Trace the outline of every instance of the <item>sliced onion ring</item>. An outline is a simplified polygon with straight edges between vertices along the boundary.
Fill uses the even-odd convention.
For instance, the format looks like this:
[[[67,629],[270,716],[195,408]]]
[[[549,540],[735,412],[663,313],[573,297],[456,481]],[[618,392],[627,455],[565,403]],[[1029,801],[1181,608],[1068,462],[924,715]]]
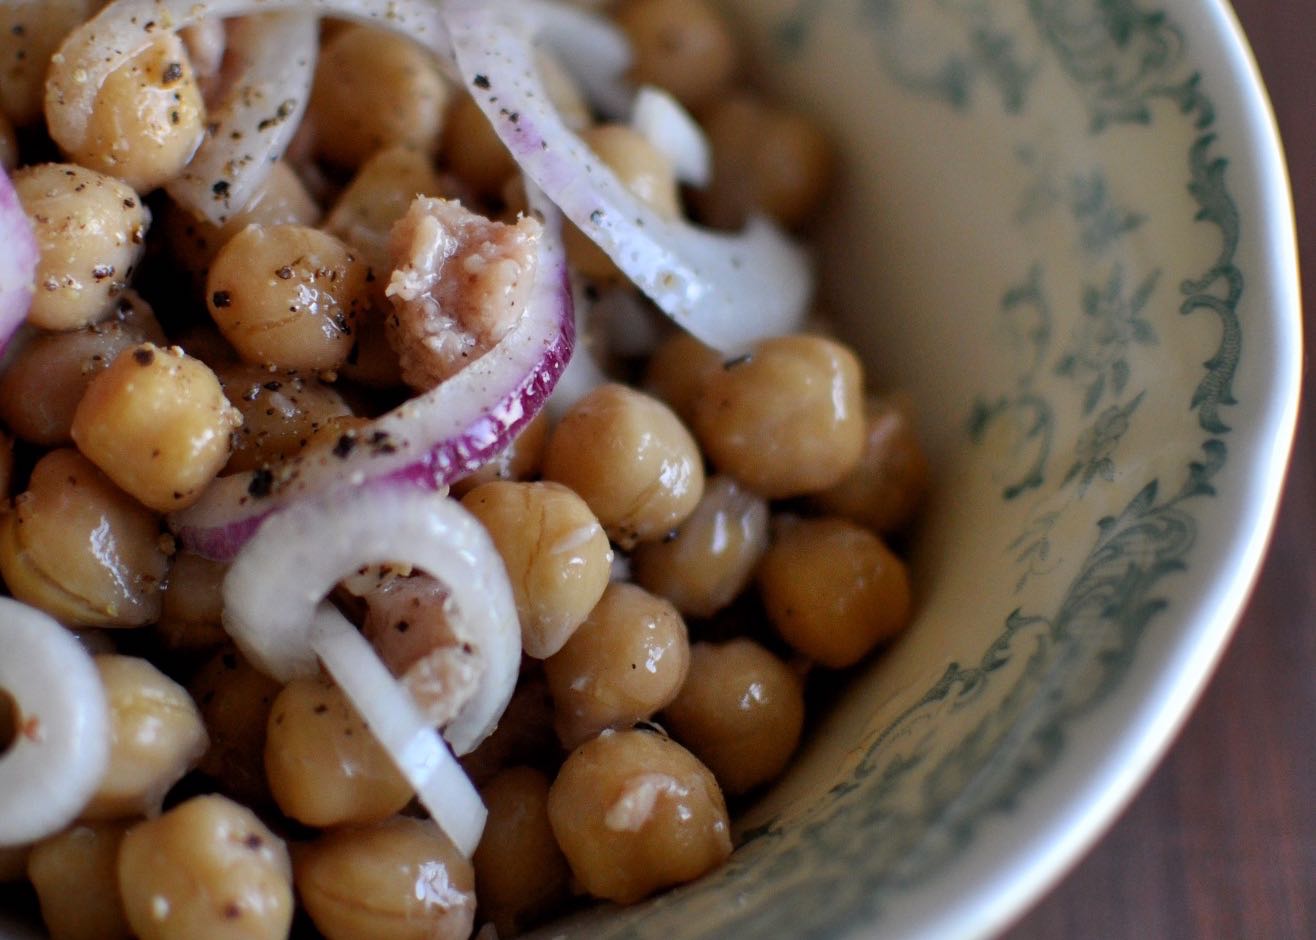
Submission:
[[[642,86],[636,95],[630,117],[631,126],[669,159],[680,181],[701,188],[710,184],[712,173],[711,146],[695,118],[670,93],[653,86]]]
[[[632,62],[631,45],[624,32],[612,21],[570,4],[551,0],[515,0],[519,10],[529,18],[531,32],[553,49],[562,64],[580,85],[588,101],[608,119],[621,120],[631,111],[632,89],[624,77]]]
[[[27,318],[34,289],[34,280],[39,258],[39,251],[32,226],[8,175],[0,168],[0,243],[4,243],[0,255],[0,355],[4,352],[10,340]]]
[[[229,560],[271,511],[302,497],[383,479],[434,490],[474,471],[498,453],[541,410],[571,358],[575,339],[574,313],[560,233],[560,215],[534,186],[526,187],[531,207],[543,217],[534,289],[520,321],[491,350],[438,387],[403,404],[356,433],[357,446],[320,451],[287,462],[269,480],[258,472],[232,475],[215,481],[197,504],[171,517],[170,524],[186,547],[215,560]]]
[[[668,315],[702,341],[728,354],[737,354],[762,337],[791,332],[801,324],[812,292],[812,274],[805,254],[770,222],[755,217],[738,236],[717,233],[662,216],[629,191],[553,111],[537,74],[532,43],[534,24],[515,4],[496,4],[481,0],[450,0],[441,8],[464,83],[522,170]]]
[[[183,173],[165,186],[171,197],[194,214],[220,226],[235,212],[241,211],[268,176],[273,164],[282,157],[300,122],[309,99],[318,51],[319,27],[317,18],[307,14],[285,13],[240,18],[230,30],[227,53],[238,73],[223,95],[220,104],[208,114],[208,135]]]
[[[101,680],[91,656],[70,632],[47,615],[16,600],[0,597],[0,690],[11,695],[18,708],[18,734],[0,758],[0,846],[24,845],[58,832],[74,820],[97,789],[108,765],[110,732],[108,708]]]

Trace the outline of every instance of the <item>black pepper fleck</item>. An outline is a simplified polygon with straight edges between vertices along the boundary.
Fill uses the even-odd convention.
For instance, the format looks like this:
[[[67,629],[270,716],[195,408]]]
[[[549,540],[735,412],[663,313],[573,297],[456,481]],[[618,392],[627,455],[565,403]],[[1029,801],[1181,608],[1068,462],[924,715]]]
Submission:
[[[177,62],[172,62],[167,64],[163,72],[162,78],[163,84],[168,85],[178,81],[182,78],[183,74],[181,64]]]
[[[133,357],[136,362],[143,367],[151,365],[154,361],[155,356],[152,350],[146,347],[139,347],[133,350]]]
[[[212,303],[215,308],[225,308],[230,306],[232,298],[230,291],[216,291],[212,296]]]
[[[491,86],[488,77],[482,74],[478,74],[473,78],[473,83],[478,87],[482,89],[489,89]]]
[[[255,471],[248,487],[248,493],[255,498],[264,498],[270,495],[274,480],[272,472],[267,468],[262,468]]]

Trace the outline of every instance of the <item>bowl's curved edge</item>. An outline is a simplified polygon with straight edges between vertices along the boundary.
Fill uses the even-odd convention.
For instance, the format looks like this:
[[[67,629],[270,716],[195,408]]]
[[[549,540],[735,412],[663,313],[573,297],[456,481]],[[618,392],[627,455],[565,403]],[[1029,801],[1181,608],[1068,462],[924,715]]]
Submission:
[[[1304,357],[1296,226],[1287,166],[1274,113],[1253,53],[1228,0],[1208,0],[1205,16],[1191,27],[1197,41],[1209,44],[1221,67],[1211,77],[1214,98],[1222,114],[1237,122],[1237,132],[1257,146],[1246,158],[1249,173],[1236,175],[1233,185],[1257,208],[1257,240],[1248,257],[1257,272],[1252,303],[1271,307],[1275,332],[1272,349],[1249,352],[1273,355],[1269,399],[1257,414],[1253,437],[1269,444],[1256,454],[1251,468],[1264,468],[1264,475],[1249,481],[1242,515],[1255,521],[1223,566],[1218,590],[1200,597],[1183,619],[1200,625],[1181,634],[1151,674],[1142,694],[1107,704],[1093,724],[1103,728],[1075,729],[1075,735],[1101,737],[1101,747],[1068,747],[1068,755],[1022,802],[1031,822],[1008,833],[1003,827],[991,841],[996,871],[984,878],[981,871],[947,870],[948,879],[921,901],[871,926],[856,925],[853,937],[897,936],[934,938],[989,936],[1006,929],[1063,879],[1104,834],[1147,781],[1185,724],[1225,651],[1259,575],[1274,528],[1297,427]],[[1104,737],[1131,726],[1141,731],[1118,738]]]

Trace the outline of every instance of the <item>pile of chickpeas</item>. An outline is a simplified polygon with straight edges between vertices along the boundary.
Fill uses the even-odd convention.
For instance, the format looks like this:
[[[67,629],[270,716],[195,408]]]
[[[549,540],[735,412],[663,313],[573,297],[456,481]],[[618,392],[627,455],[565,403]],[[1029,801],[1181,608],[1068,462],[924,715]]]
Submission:
[[[516,167],[469,96],[446,82],[420,48],[393,34],[326,20],[312,101],[294,144],[250,204],[220,226],[192,216],[159,188],[180,173],[205,131],[208,96],[220,83],[223,33],[213,22],[161,38],[109,78],[97,97],[86,146],[64,154],[44,135],[41,98],[46,65],[64,35],[102,5],[95,0],[0,6],[0,156],[39,238],[41,259],[26,335],[0,367],[0,575],[9,594],[61,620],[93,651],[111,709],[111,763],[98,791],[72,828],[31,846],[0,849],[0,882],[28,880],[52,939],[284,938],[298,924],[330,938],[465,938],[484,923],[509,937],[592,897],[627,904],[715,869],[734,849],[727,800],[741,804],[783,773],[805,731],[811,681],[828,682],[898,634],[912,617],[909,572],[887,542],[913,522],[929,477],[905,401],[874,396],[855,353],[822,330],[768,339],[732,361],[671,326],[648,357],[607,360],[614,381],[591,390],[553,423],[542,414],[495,460],[450,493],[488,529],[515,594],[525,653],[520,682],[497,731],[462,761],[490,810],[482,842],[469,861],[419,812],[412,791],[342,692],[324,675],[279,684],[244,660],[222,631],[222,565],[179,548],[164,515],[194,504],[218,476],[276,466],[309,447],[333,446],[409,395],[387,327],[388,231],[418,194],[451,198],[495,220],[512,221],[520,204]],[[634,81],[664,87],[700,120],[713,146],[714,179],[702,192],[681,188],[664,154],[625,124],[596,123],[564,68],[544,58],[556,107],[636,194],[663,212],[734,228],[756,209],[797,231],[821,206],[831,163],[825,136],[807,117],[771,103],[743,85],[733,28],[704,0],[625,0],[609,9],[635,45]],[[447,629],[443,586],[383,569],[341,586],[336,596],[394,672],[410,683],[468,681],[469,666]],[[599,250],[569,229],[569,260],[598,287],[616,287],[622,276]]]

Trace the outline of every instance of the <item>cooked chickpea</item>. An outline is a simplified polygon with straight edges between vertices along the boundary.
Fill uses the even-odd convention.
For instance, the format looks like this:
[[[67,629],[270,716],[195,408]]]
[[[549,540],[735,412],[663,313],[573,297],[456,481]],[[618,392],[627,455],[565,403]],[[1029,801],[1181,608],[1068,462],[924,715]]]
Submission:
[[[569,749],[606,728],[624,727],[653,716],[675,698],[685,680],[689,663],[689,643],[685,623],[672,604],[632,584],[612,582],[593,611],[561,650],[544,661],[545,673],[555,705],[555,726],[562,742]]]
[[[212,319],[246,362],[291,370],[330,370],[342,365],[352,350],[358,319],[368,307],[368,268],[349,247],[329,234],[300,225],[248,226],[228,241],[214,259],[207,281],[207,301]]]
[[[193,504],[229,459],[233,432],[242,424],[241,414],[226,400],[217,378],[208,366],[173,347],[165,350],[147,342],[120,353],[110,365],[92,379],[75,412],[71,433],[80,450],[118,485],[148,507],[164,513]]]
[[[838,668],[853,665],[877,645],[899,633],[910,621],[912,602],[907,567],[874,533],[848,520],[830,517],[818,519],[782,520],[758,572],[758,584],[769,617],[782,637],[795,649],[824,666]]]
[[[336,419],[351,415],[351,410],[343,398],[333,387],[314,378],[291,373],[273,373],[259,366],[240,364],[217,368],[217,376],[227,399],[241,415],[242,423],[235,436],[235,446],[224,472],[252,470],[290,456],[303,449],[320,429],[328,426]]]
[[[169,565],[157,517],[113,485],[92,463],[73,449],[60,449],[44,455],[33,468],[27,491],[16,497],[13,511],[0,518],[0,572],[13,597],[40,608],[68,625],[109,626],[139,626],[156,620],[161,607],[161,588]]]
[[[769,508],[763,499],[743,489],[729,477],[720,476],[710,479],[694,512],[665,540],[638,545],[632,559],[635,580],[644,588],[669,600],[684,616],[709,617],[732,602],[752,580],[753,572],[768,545]]]
[[[111,314],[114,301],[129,282],[142,255],[149,214],[132,188],[116,178],[74,164],[44,164],[21,168],[13,174],[14,187],[33,225],[40,254],[28,323],[46,330],[74,330],[99,321]]]
[[[467,940],[473,930],[476,901],[473,868],[433,822],[398,816],[371,827],[339,829],[302,848],[297,855],[295,869],[298,893],[314,925],[329,940],[360,940],[369,936],[394,940]]]
[[[853,470],[862,454],[864,435],[861,368],[854,354],[845,346],[820,336],[796,335],[765,339],[746,357],[728,362],[708,375],[695,410],[694,429],[712,464],[767,500],[804,495],[833,486]]]
[[[463,768],[477,786],[483,785],[507,767],[523,764],[556,765],[561,757],[553,723],[553,705],[546,681],[538,669],[524,670],[506,710],[492,734],[474,750],[460,758]]]
[[[128,921],[140,940],[280,940],[288,935],[293,915],[291,864],[285,844],[249,810],[220,795],[206,795],[189,799],[158,818],[136,825],[124,837],[118,860],[118,877]]]
[[[921,506],[929,486],[929,464],[917,436],[908,406],[900,400],[870,398],[865,407],[866,436],[862,456],[856,468],[838,484],[814,495],[814,501],[826,512],[847,517],[880,533],[896,532],[910,525]]]
[[[357,167],[378,149],[401,144],[427,153],[436,150],[451,92],[428,54],[410,39],[366,26],[352,25],[335,34],[321,50],[309,109],[316,131],[318,153],[330,162],[347,167]]]
[[[211,658],[190,681],[189,689],[199,708],[209,735],[210,744],[197,768],[216,782],[224,793],[249,806],[259,806],[270,802],[264,769],[264,752],[268,719],[274,701],[281,689],[277,682],[253,667],[236,650],[224,649]]]
[[[644,385],[649,392],[665,402],[688,425],[692,423],[697,402],[702,394],[704,385],[709,376],[723,366],[723,357],[715,350],[684,331],[675,331],[656,347],[647,364]]]
[[[183,652],[213,649],[225,643],[229,637],[222,625],[222,583],[229,566],[225,563],[217,562],[187,551],[180,551],[173,559],[163,594],[161,612],[155,627],[156,634],[168,649]]]
[[[438,197],[443,195],[444,187],[427,154],[404,145],[398,145],[377,151],[364,162],[325,219],[324,229],[358,251],[363,260],[374,270],[381,294],[391,267],[388,251],[389,232],[394,222],[401,218],[418,195]]]
[[[567,758],[549,792],[548,811],[552,829],[578,882],[591,895],[624,904],[636,901],[657,890],[696,879],[722,864],[731,853],[730,828],[724,798],[712,773],[684,748],[662,735],[643,730],[606,732],[580,746]]]
[[[17,139],[13,128],[6,117],[0,112],[0,168],[10,174],[18,164],[19,152]]]
[[[78,824],[33,846],[28,863],[28,876],[37,894],[43,920],[51,940],[127,940],[133,935],[123,911],[117,876],[118,853],[125,832],[132,823],[122,822]]]
[[[739,638],[720,645],[702,642],[692,646],[689,676],[678,697],[664,712],[663,721],[670,732],[710,768],[726,794],[741,794],[776,778],[787,764],[800,739],[805,714],[802,683],[796,671],[753,640]]]
[[[469,492],[461,502],[487,529],[505,565],[517,605],[524,651],[539,660],[557,653],[585,619],[608,587],[613,552],[601,525],[584,501],[565,486],[548,482],[525,483],[489,482]]]
[[[288,683],[276,698],[270,711],[264,755],[265,771],[271,794],[285,815],[308,825],[320,827],[383,820],[401,810],[411,799],[413,791],[342,692],[335,685],[319,678],[302,678]]]
[[[827,136],[812,119],[800,113],[770,106],[746,94],[719,99],[708,111],[705,123],[713,156],[713,177],[710,186],[697,195],[696,203],[706,223],[721,228],[739,228],[753,212],[767,213],[786,227],[796,228],[818,213],[832,176],[833,155]]]
[[[102,0],[40,0],[36,2],[0,4],[0,109],[15,126],[24,126],[35,123],[43,118],[46,74],[50,59],[69,32],[95,12],[102,4]]]
[[[208,739],[200,713],[187,692],[148,661],[139,657],[105,654],[94,657],[104,687],[110,714],[110,763],[100,785],[81,815],[84,820],[108,820],[158,813],[169,789],[198,762],[207,747]]]
[[[27,878],[27,863],[31,848],[30,844],[17,846],[0,846],[0,885],[22,881]],[[0,743],[5,740],[3,725],[4,705],[0,701]]]
[[[489,814],[481,840],[472,860],[479,908],[482,918],[491,921],[500,936],[511,937],[526,929],[566,897],[571,873],[549,823],[547,808],[550,781],[541,771],[528,767],[513,767],[500,773],[480,790]]]
[[[200,144],[205,131],[205,106],[186,50],[180,37],[168,31],[105,78],[92,106],[84,142],[74,148],[65,148],[72,160],[84,166],[117,177],[143,194],[178,176]]]
[[[720,13],[704,0],[628,0],[615,12],[615,18],[630,39],[634,58],[629,77],[638,84],[652,84],[664,88],[689,108],[697,109],[721,96],[736,71],[738,52],[729,26]]]
[[[672,411],[656,399],[620,384],[606,384],[593,390],[573,405],[550,435],[545,454],[543,476],[570,487],[584,499],[614,542],[627,550],[639,542],[663,537],[681,523],[694,509],[703,493],[704,481],[702,459],[693,437]]]
[[[485,197],[499,196],[506,182],[518,172],[518,167],[507,148],[497,136],[490,122],[470,95],[463,93],[455,99],[449,112],[442,142],[442,153],[452,171],[478,194]]]
[[[451,487],[452,496],[460,498],[482,484],[498,481],[525,481],[535,476],[539,471],[547,439],[549,427],[547,410],[541,410],[500,453],[473,473],[453,483]]]

